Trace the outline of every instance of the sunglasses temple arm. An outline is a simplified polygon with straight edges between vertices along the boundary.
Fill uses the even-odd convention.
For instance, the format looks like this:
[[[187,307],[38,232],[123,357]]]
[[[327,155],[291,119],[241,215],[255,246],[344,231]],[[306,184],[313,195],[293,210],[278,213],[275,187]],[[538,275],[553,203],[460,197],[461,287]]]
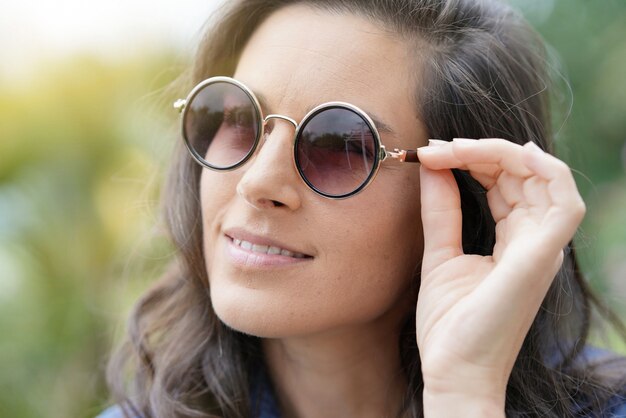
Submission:
[[[407,162],[418,163],[420,162],[418,157],[417,150],[406,150],[405,158],[404,158],[403,162]]]
[[[392,151],[384,150],[385,154],[384,159],[388,158],[392,158],[400,161],[401,162],[405,162],[418,163],[420,162],[418,157],[417,150],[405,150],[395,149]]]

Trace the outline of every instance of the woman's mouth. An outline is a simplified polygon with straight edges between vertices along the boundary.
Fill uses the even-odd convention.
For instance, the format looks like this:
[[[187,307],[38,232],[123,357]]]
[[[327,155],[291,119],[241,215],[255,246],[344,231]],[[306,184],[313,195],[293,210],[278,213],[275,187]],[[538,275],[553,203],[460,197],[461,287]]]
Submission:
[[[226,253],[231,262],[242,267],[251,268],[268,268],[293,265],[299,264],[315,258],[308,254],[297,251],[292,247],[286,249],[279,241],[259,235],[252,234],[242,230],[227,230],[224,236],[227,240]]]
[[[288,257],[297,258],[305,258],[310,257],[305,254],[301,253],[294,252],[275,246],[271,246],[258,244],[254,244],[248,241],[242,240],[235,238],[231,238],[234,245],[254,253],[264,254],[271,255],[280,255]]]

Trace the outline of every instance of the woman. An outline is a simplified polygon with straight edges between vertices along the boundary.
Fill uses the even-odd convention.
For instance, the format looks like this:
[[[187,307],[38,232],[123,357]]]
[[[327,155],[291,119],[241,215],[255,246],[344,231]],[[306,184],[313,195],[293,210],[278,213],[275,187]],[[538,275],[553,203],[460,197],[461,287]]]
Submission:
[[[625,385],[623,362],[585,347],[593,298],[579,273],[571,240],[586,210],[568,167],[551,155],[546,72],[541,41],[515,13],[496,1],[444,0],[245,0],[232,3],[200,45],[192,74],[193,92],[175,105],[182,112],[183,139],[165,196],[168,226],[180,254],[170,271],[139,301],[132,316],[128,341],[111,361],[109,377],[118,409],[109,411],[112,416],[170,417],[205,416],[243,417],[516,416],[619,416]]]

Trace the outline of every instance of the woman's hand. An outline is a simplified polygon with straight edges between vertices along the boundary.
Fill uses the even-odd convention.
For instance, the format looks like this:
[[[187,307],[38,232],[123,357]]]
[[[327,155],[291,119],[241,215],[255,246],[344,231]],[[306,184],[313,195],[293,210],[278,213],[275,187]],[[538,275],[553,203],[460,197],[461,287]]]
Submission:
[[[585,213],[585,208],[568,166],[531,143],[522,146],[501,139],[457,140],[450,142],[438,141],[418,150],[421,163],[421,195],[424,248],[420,291],[417,305],[416,328],[425,387],[424,406],[427,416],[452,416],[454,407],[464,412],[460,416],[472,416],[468,412],[475,411],[476,416],[488,416],[488,410],[503,417],[506,384],[522,343],[563,260],[563,250],[574,234]],[[462,253],[462,216],[458,188],[451,171],[452,167],[467,171],[487,189],[488,204],[496,223],[496,243],[492,256],[481,256]]]

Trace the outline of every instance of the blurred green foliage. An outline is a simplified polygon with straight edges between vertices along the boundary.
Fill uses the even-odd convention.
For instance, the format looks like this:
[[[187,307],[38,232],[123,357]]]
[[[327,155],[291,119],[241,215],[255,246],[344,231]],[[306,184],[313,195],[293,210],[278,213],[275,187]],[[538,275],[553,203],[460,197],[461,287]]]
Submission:
[[[149,282],[158,276],[172,250],[157,227],[158,193],[166,164],[165,160],[177,136],[176,117],[162,91],[182,70],[180,55],[167,49],[118,62],[83,55],[42,64],[36,75],[17,81],[0,78],[0,336],[0,417],[93,417],[107,401],[102,370],[112,343],[132,303]],[[549,42],[562,65],[557,70],[570,81],[571,93],[563,82],[555,106],[558,153],[576,171],[576,179],[588,205],[588,214],[577,240],[585,271],[593,286],[619,310],[626,292],[626,145],[626,82],[623,75],[626,64],[626,2],[618,1],[589,2],[584,0],[514,0]]]
[[[35,78],[2,85],[0,106],[0,307],[0,417],[74,417],[95,415],[105,397],[101,368],[108,354],[114,329],[145,283],[156,276],[170,250],[160,231],[155,231],[158,187],[164,169],[161,156],[167,155],[172,143],[175,114],[168,116],[171,105],[164,103],[161,91],[182,69],[173,67],[175,56],[165,51],[124,62],[106,63],[93,57],[80,56],[49,65]]]
[[[531,4],[542,4],[553,9],[547,19],[529,14],[530,18],[536,17],[535,25],[552,47],[561,65],[560,71],[570,84],[571,93],[563,85],[556,101],[555,124],[557,128],[556,147],[558,155],[570,164],[575,173],[576,179],[588,207],[588,213],[576,241],[583,269],[592,284],[623,316],[626,312],[623,301],[626,297],[626,81],[623,76],[626,65],[626,2],[611,0],[601,2],[526,0]]]

